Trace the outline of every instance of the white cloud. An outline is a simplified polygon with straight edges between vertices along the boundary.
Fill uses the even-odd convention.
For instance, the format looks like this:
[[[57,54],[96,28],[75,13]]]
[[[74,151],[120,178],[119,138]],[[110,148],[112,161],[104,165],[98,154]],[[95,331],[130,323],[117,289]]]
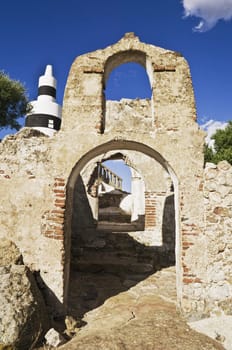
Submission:
[[[205,123],[206,124],[201,125],[201,128],[206,131],[207,135],[205,139],[205,140],[209,147],[213,148],[214,146],[214,140],[211,139],[211,137],[215,134],[216,130],[221,129],[225,129],[228,123],[226,122],[217,121],[213,120],[210,120]]]
[[[226,20],[230,20],[232,17],[232,0],[182,0],[186,17],[191,16],[195,16],[200,18],[200,23],[193,29],[196,31],[203,32],[209,30],[221,19]]]

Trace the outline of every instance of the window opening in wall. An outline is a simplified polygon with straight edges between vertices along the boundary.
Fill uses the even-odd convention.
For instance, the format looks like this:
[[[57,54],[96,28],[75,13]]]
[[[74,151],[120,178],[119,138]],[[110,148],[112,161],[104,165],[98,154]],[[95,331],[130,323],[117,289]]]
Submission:
[[[138,98],[140,99],[151,98],[152,93],[148,77],[145,69],[138,63],[131,62],[129,63],[122,64],[116,68],[112,71],[109,77],[106,85],[105,96],[107,100],[119,100],[123,98],[134,99]]]
[[[50,120],[49,118],[48,124],[48,128],[54,128],[54,120]]]
[[[141,124],[144,132],[151,130],[153,126],[152,97],[152,91],[147,73],[143,66],[137,63],[130,62],[119,65],[118,67],[112,70],[106,83],[105,90],[104,107],[103,132],[111,133],[120,128],[120,130],[124,130],[136,128]]]

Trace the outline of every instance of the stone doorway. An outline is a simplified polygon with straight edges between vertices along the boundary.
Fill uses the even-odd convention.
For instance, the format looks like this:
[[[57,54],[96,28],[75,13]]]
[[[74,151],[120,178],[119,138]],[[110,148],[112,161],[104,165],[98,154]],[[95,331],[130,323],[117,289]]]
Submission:
[[[68,312],[76,317],[81,318],[87,312],[103,304],[106,299],[130,288],[162,268],[175,265],[175,253],[176,233],[173,185],[169,175],[165,177],[166,172],[154,158],[136,150],[110,150],[93,157],[81,168],[74,181],[72,190],[73,204],[70,226],[71,234],[70,272],[68,303]],[[153,186],[153,191],[149,180],[145,176],[143,192],[144,200],[144,214],[142,226],[111,221],[110,225],[102,224],[98,211],[99,201],[99,196],[93,196],[94,191],[90,190],[90,181],[95,168],[102,160],[114,156],[119,153],[131,160],[131,167],[137,162],[138,168],[151,167],[153,173],[162,170],[163,182],[163,191]]]
[[[97,179],[94,180],[94,190],[90,189],[90,192],[97,195],[98,201],[97,224],[97,230],[105,229],[117,231],[144,231],[145,213],[145,190],[144,181],[141,175],[131,163],[130,157],[128,153],[119,153],[110,154],[109,157],[105,155],[102,161],[97,164],[98,169],[97,174]],[[113,172],[112,168],[115,169]]]

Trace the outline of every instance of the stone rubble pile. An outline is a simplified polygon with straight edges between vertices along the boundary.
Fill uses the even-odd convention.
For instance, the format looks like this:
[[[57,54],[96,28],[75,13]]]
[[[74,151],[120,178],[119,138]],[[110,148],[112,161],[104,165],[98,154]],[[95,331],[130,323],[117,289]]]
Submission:
[[[38,288],[32,273],[27,267],[22,264],[22,257],[17,247],[10,241],[4,239],[0,241],[0,329],[0,348],[4,349],[8,346],[15,350],[31,350],[43,335],[45,331],[49,328],[49,323],[45,305],[41,294]]]

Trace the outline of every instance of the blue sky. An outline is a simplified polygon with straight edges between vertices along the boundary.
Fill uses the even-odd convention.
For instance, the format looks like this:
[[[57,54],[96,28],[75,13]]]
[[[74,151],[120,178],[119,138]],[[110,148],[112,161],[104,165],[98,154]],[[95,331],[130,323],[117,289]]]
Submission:
[[[46,64],[52,64],[57,83],[57,101],[62,104],[64,90],[69,70],[72,63],[76,56],[105,47],[116,42],[127,32],[133,32],[140,37],[141,41],[172,50],[181,52],[188,61],[191,71],[196,101],[198,120],[200,124],[208,123],[212,131],[232,118],[232,0],[119,0],[112,2],[108,0],[19,0],[1,1],[0,8],[1,17],[0,24],[1,39],[0,46],[0,70],[6,71],[12,79],[19,80],[25,84],[30,100],[36,99],[38,78],[43,74]],[[127,64],[112,72],[107,85],[107,97],[114,99],[122,97],[146,97],[150,92],[148,81],[143,69],[135,64]],[[12,130],[1,130],[0,137],[7,133]]]
[[[232,20],[232,0],[172,0],[120,0],[113,2],[106,0],[90,0],[86,1],[72,0],[10,0],[1,2],[0,9],[1,13],[0,28],[1,35],[0,52],[0,69],[9,74],[11,78],[19,80],[25,84],[30,100],[36,99],[38,78],[44,71],[46,64],[52,64],[58,82],[57,93],[58,102],[62,104],[64,89],[70,67],[75,57],[81,54],[105,47],[116,42],[127,32],[133,31],[142,41],[169,49],[181,52],[188,61],[190,66],[193,82],[196,100],[198,120],[201,124],[211,119],[224,122],[232,119]],[[128,67],[120,67],[108,84],[109,96],[114,98],[114,92],[119,84],[120,91],[120,79],[125,90],[129,91],[128,82],[132,80],[133,87],[135,79],[142,89],[147,89],[147,83],[143,73],[133,65]]]

